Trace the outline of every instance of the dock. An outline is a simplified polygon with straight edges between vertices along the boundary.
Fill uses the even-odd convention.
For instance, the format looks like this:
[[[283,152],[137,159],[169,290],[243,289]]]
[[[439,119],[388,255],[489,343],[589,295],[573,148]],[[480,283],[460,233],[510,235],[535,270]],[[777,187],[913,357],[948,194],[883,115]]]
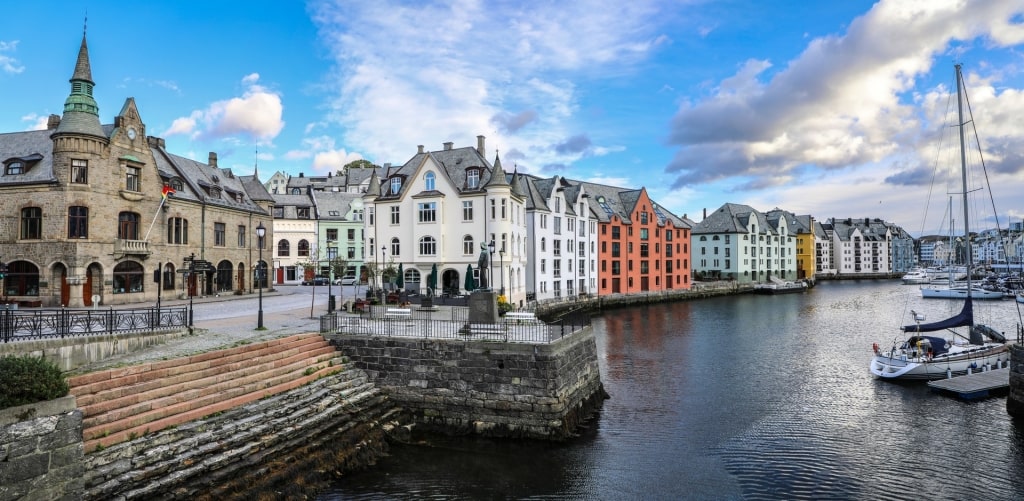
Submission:
[[[970,374],[951,378],[931,381],[927,383],[934,391],[954,395],[962,399],[971,400],[988,397],[993,391],[1008,389],[1010,368],[1003,368],[977,372]]]

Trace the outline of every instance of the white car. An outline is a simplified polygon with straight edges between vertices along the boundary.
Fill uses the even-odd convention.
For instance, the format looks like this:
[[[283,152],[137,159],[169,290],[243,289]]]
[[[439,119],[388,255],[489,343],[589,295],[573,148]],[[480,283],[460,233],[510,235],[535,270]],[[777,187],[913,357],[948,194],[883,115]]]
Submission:
[[[355,285],[357,281],[356,277],[349,275],[335,280],[335,285]]]

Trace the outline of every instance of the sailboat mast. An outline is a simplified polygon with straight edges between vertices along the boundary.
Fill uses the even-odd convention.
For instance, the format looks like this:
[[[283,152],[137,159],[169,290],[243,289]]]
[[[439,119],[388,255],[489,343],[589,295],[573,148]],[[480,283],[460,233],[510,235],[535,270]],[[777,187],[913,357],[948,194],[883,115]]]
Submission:
[[[969,226],[969,210],[967,198],[967,179],[966,146],[964,126],[963,105],[963,86],[961,70],[961,66],[956,63],[955,68],[957,87],[958,119],[961,159],[961,171],[962,193],[964,220],[964,231],[966,248],[967,274],[967,297],[971,298],[971,281],[973,270],[973,252],[971,242]]]

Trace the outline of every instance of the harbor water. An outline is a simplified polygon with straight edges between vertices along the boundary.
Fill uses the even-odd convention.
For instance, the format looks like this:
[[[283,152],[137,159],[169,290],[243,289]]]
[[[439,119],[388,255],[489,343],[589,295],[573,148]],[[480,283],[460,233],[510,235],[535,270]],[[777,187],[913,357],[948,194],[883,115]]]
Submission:
[[[901,336],[898,329],[914,310],[935,321],[960,308],[953,300],[921,299],[916,287],[893,281],[825,281],[807,293],[775,296],[742,295],[608,311],[594,320],[603,383],[611,397],[578,437],[565,443],[430,437],[420,445],[393,446],[390,455],[369,469],[344,476],[319,497],[323,500],[432,499],[967,499],[1005,500],[1024,499],[1024,423],[1013,421],[1006,412],[1004,396],[969,403],[931,392],[925,384],[897,384],[873,379],[868,371],[874,341],[885,348]],[[1018,303],[1010,300],[976,303],[976,317],[1014,338]]]

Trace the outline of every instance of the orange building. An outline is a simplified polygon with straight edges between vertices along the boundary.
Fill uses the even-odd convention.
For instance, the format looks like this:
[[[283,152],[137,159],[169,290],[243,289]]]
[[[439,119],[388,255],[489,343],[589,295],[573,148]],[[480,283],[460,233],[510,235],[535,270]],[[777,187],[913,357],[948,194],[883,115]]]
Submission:
[[[582,183],[591,198],[591,206],[598,219],[598,274],[597,292],[601,295],[691,288],[690,250],[690,235],[693,222],[675,215],[651,200],[645,188],[629,190],[590,183]]]

